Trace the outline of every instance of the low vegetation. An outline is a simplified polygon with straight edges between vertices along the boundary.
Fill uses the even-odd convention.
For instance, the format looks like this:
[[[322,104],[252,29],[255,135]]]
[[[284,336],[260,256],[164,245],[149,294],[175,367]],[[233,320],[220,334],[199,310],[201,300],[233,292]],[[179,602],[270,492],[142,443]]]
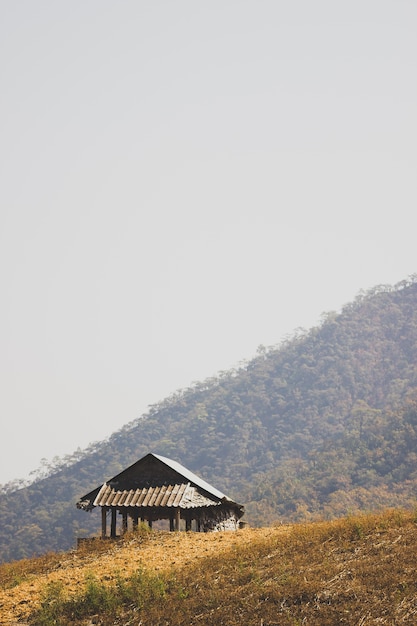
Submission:
[[[7,564],[0,567],[0,624],[23,623],[36,626],[100,624],[104,625],[169,626],[191,625],[264,626],[327,625],[344,624],[366,626],[373,624],[417,624],[417,581],[415,574],[417,551],[417,519],[414,513],[396,509],[377,514],[353,516],[334,521],[326,521],[208,534],[193,533],[137,532],[118,542],[96,540],[75,551]]]

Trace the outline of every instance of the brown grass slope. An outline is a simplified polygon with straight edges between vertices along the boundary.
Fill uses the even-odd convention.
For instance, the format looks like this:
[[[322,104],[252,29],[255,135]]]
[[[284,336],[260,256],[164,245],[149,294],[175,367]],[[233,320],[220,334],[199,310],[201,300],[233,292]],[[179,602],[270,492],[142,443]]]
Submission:
[[[400,510],[390,510],[381,514],[350,517],[335,521],[274,527],[213,534],[140,532],[116,543],[96,541],[96,545],[79,550],[6,564],[0,567],[0,624],[73,625],[89,624],[146,626],[213,625],[278,626],[347,624],[362,626],[374,624],[417,624],[417,579],[415,571],[417,552],[417,519],[414,514]]]

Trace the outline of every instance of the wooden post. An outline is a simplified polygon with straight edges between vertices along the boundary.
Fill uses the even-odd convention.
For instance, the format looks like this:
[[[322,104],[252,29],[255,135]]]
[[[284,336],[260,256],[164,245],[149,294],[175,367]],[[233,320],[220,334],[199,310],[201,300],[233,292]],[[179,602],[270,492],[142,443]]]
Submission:
[[[128,519],[127,512],[123,512],[122,515],[122,533],[124,534],[127,532],[128,528]]]
[[[138,526],[138,516],[135,514],[133,518],[133,530],[137,530]]]
[[[102,507],[101,513],[102,517],[102,538],[104,539],[106,538],[107,530],[107,509],[106,507]]]
[[[174,519],[173,517],[170,517],[169,524],[170,522],[170,530],[171,532],[175,530]]]
[[[191,530],[192,520],[188,518],[186,520],[186,532],[192,531]]]
[[[181,512],[179,507],[178,507],[175,512],[175,531],[179,532],[180,530],[180,526]]]
[[[115,508],[111,508],[111,529],[110,534],[111,538],[115,538],[116,536],[116,510]]]

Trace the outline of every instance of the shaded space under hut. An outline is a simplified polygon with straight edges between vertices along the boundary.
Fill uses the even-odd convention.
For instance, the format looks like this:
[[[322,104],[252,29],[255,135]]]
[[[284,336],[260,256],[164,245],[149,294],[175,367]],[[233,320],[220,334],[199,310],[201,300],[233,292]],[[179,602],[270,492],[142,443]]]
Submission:
[[[141,521],[150,525],[159,520],[168,520],[170,531],[191,530],[202,532],[239,529],[239,521],[244,513],[244,506],[237,503],[177,462],[160,455],[150,453],[92,491],[81,497],[77,504],[77,508],[90,512],[96,507],[100,507],[102,524],[101,533],[102,537],[117,538],[117,515],[121,516],[121,535],[131,527],[133,531]]]

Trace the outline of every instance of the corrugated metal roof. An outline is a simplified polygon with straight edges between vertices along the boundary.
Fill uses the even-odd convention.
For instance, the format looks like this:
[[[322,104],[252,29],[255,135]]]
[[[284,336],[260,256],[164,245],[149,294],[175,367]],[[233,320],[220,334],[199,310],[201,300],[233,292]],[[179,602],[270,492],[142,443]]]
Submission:
[[[226,498],[225,494],[218,490],[195,474],[183,466],[179,463],[161,455],[151,453],[154,457],[158,459],[186,478],[192,483],[200,487],[209,493],[220,499]]]
[[[111,487],[109,484],[105,483],[101,488],[93,503],[93,506],[109,507],[111,506],[135,508],[144,507],[167,507],[192,508],[204,506],[214,506],[220,503],[203,496],[189,483],[169,485],[118,491]]]

